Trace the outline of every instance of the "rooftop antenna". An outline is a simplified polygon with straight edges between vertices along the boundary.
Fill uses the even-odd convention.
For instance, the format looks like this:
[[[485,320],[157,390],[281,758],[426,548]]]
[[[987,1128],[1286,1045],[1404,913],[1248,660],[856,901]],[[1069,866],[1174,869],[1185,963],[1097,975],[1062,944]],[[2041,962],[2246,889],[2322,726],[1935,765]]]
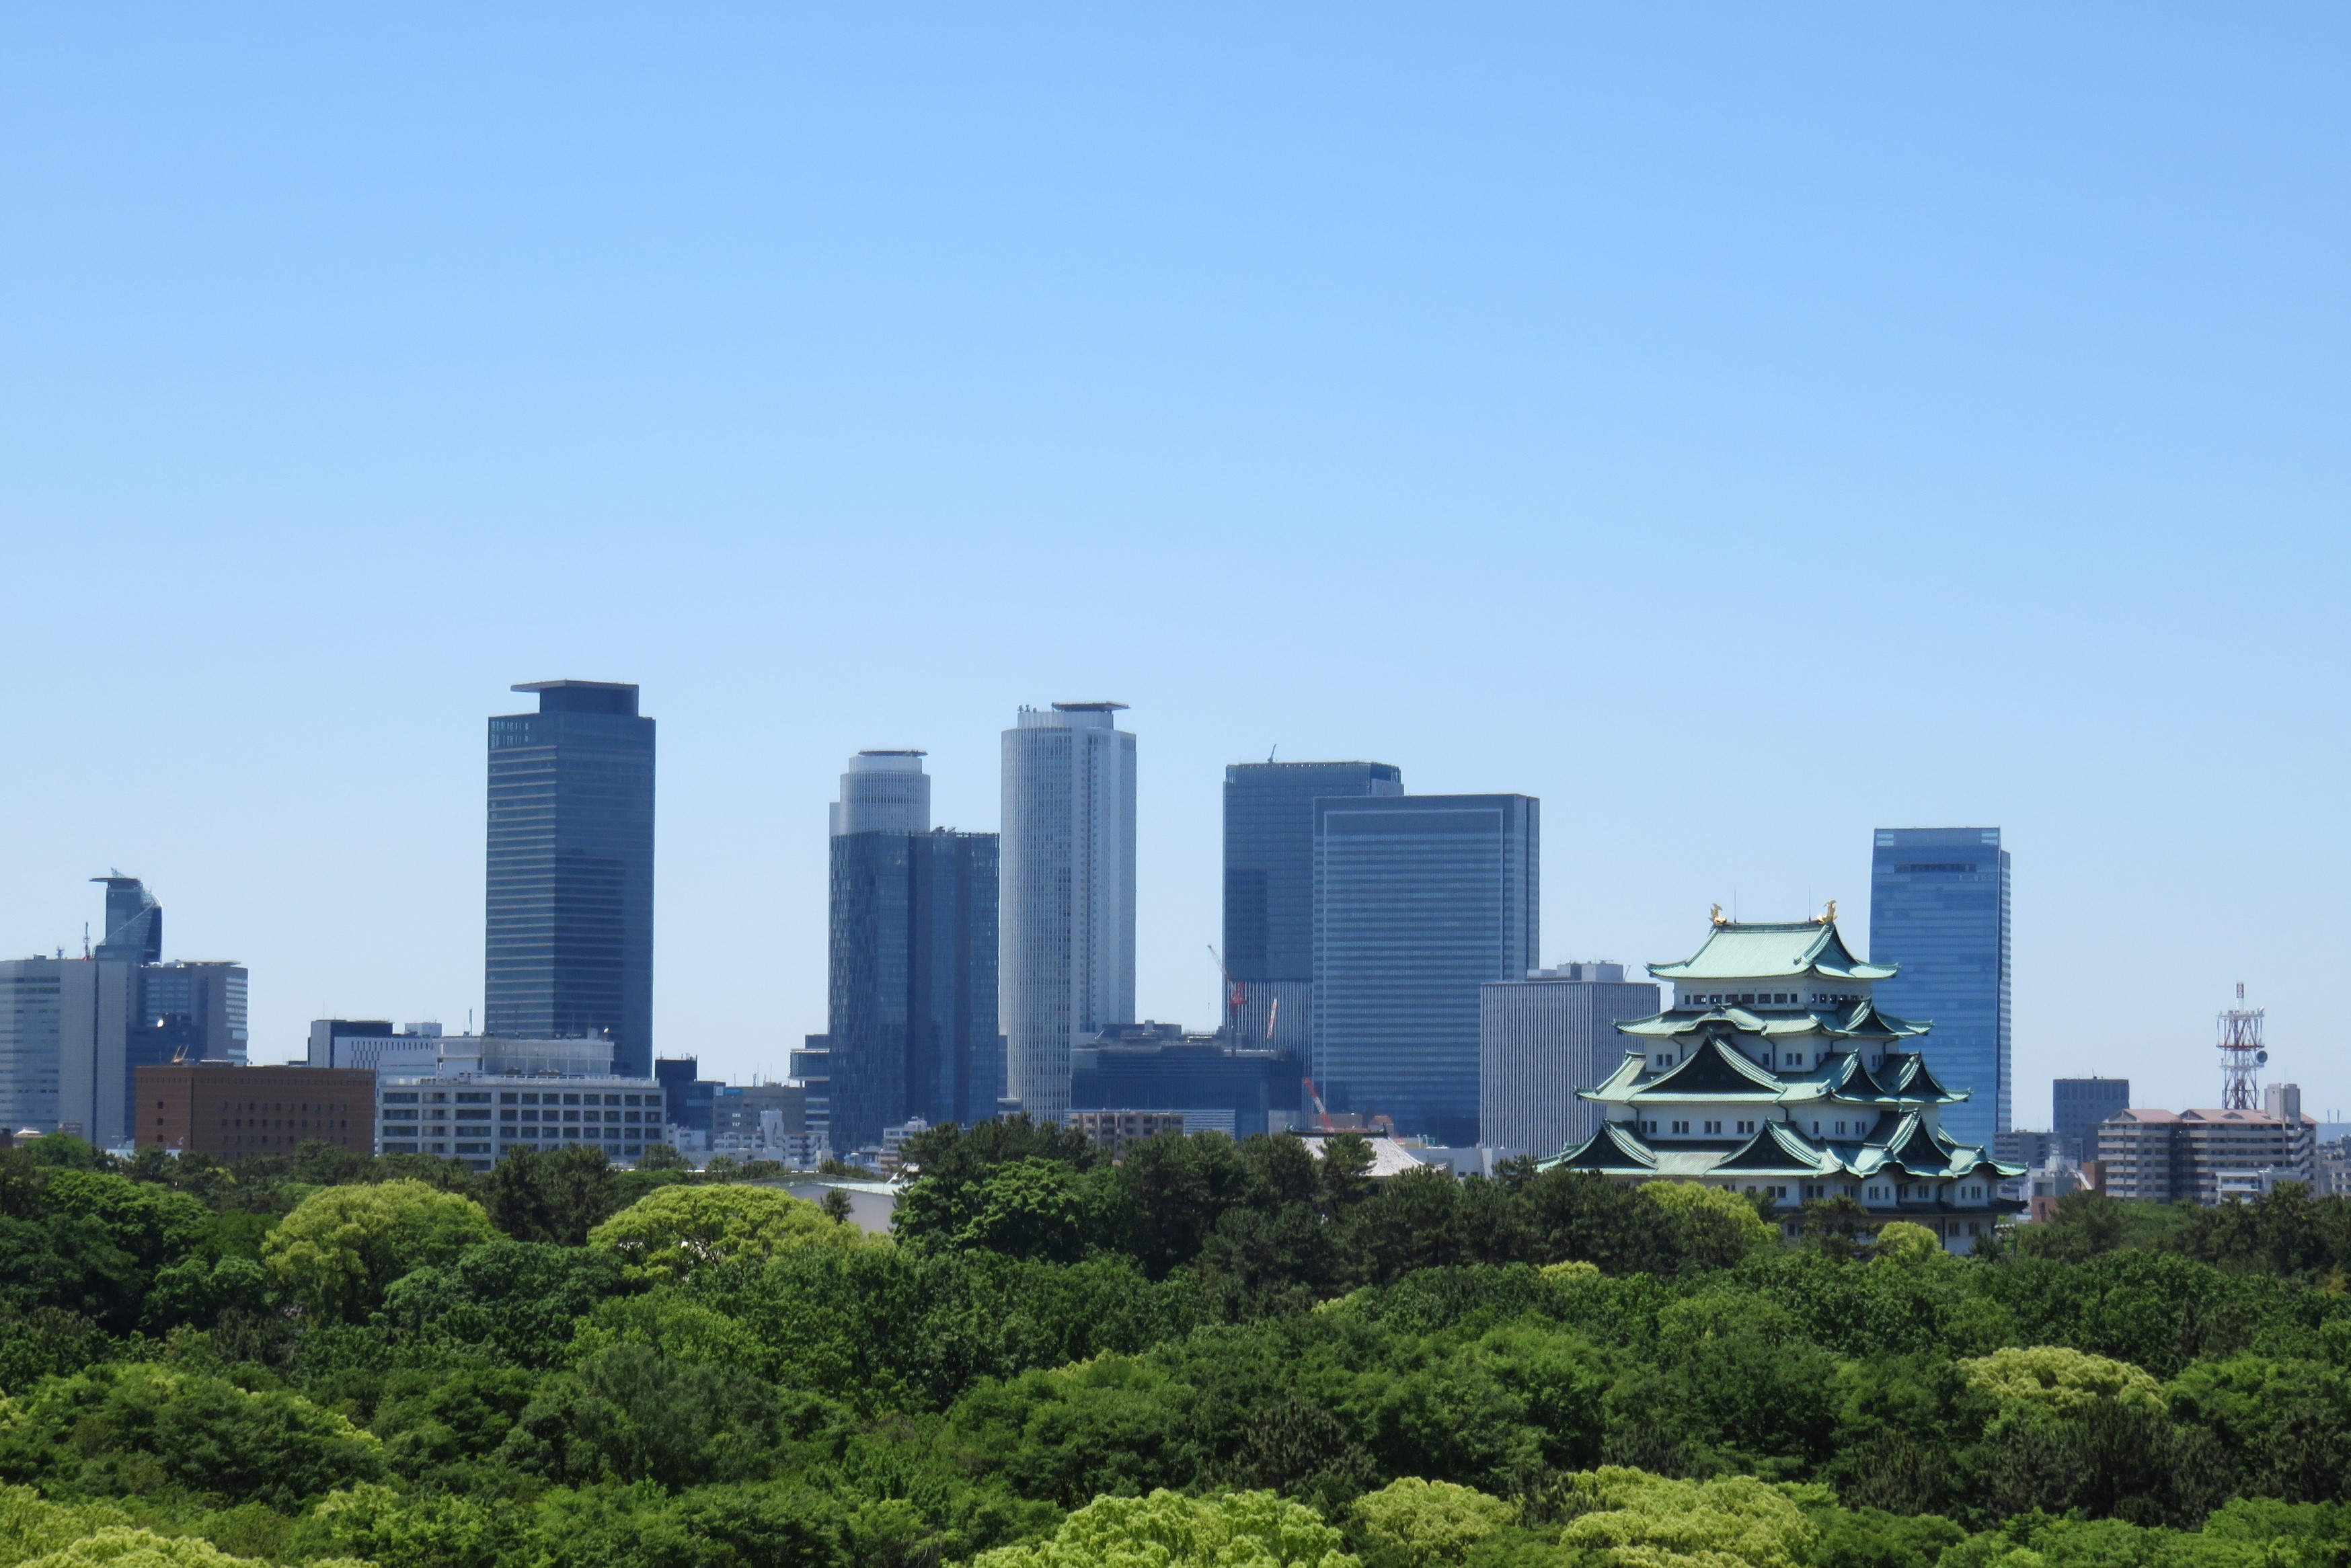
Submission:
[[[1268,759],[1268,765],[1273,764],[1278,754],[1278,743],[1270,749]]]
[[[85,921],[83,938],[84,958],[89,959],[91,956],[91,946],[89,922]]]
[[[2245,988],[2241,981],[2236,987],[2237,1007],[2219,1014],[2217,1048],[2221,1051],[2224,1085],[2221,1109],[2251,1111],[2258,1108],[2256,1093],[2260,1068],[2269,1060],[2262,1037],[2265,1009],[2244,1008]]]

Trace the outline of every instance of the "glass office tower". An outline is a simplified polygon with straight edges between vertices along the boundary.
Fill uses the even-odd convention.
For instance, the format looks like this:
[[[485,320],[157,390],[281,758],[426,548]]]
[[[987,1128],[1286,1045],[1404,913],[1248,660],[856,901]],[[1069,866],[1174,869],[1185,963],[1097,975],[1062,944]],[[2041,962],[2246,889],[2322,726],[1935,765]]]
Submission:
[[[1893,1015],[1934,1025],[1925,1047],[1930,1067],[1947,1087],[1970,1092],[1971,1099],[1944,1110],[1943,1125],[1959,1143],[1990,1147],[2011,1124],[2010,928],[2010,860],[1997,828],[1877,830],[1872,861],[1870,962],[1897,966],[1897,975],[1875,986],[1876,1002]]]
[[[930,829],[927,783],[917,751],[861,752],[842,777],[831,842],[828,1134],[837,1151],[879,1146],[884,1130],[914,1118],[968,1125],[994,1115],[1002,1088],[998,1030],[998,835]]]
[[[1381,762],[1245,763],[1227,767],[1224,791],[1224,871],[1223,961],[1230,984],[1223,1016],[1237,1048],[1302,1055],[1311,1042],[1312,975],[1314,802],[1317,798],[1395,797],[1404,793],[1399,768]]]
[[[539,697],[537,714],[494,716],[488,722],[488,820],[485,1031],[535,1040],[611,1035],[617,1075],[651,1077],[655,721],[640,716],[635,685],[560,680],[516,685]]]
[[[1536,965],[1539,941],[1539,800],[1517,794],[1315,800],[1314,1009],[1311,1072],[1327,1110],[1392,1116],[1399,1133],[1420,1133],[1447,1145],[1474,1144],[1479,1130],[1480,987],[1488,980],[1520,978]]]

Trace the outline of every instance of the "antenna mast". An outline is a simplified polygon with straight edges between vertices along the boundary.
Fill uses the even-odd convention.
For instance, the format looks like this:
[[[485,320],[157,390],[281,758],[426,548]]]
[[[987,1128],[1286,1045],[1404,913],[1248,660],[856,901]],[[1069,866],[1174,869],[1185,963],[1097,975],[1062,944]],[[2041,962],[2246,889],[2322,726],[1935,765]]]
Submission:
[[[2218,1015],[2218,1049],[2221,1051],[2224,1085],[2221,1109],[2253,1111],[2259,1108],[2257,1094],[2259,1071],[2269,1057],[2262,1040],[2265,1009],[2244,1008],[2245,987],[2241,981],[2236,988],[2238,1006]]]

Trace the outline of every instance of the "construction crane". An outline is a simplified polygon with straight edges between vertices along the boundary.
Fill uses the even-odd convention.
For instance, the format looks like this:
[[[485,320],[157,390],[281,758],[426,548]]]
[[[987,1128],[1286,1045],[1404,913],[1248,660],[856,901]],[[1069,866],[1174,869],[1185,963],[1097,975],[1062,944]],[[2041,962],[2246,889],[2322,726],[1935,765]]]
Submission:
[[[1238,1015],[1248,1000],[1246,983],[1234,979],[1214,944],[1207,944],[1207,949],[1218,972],[1224,987],[1224,1009],[1223,1032],[1227,1040],[1238,1046],[1237,1023]]]

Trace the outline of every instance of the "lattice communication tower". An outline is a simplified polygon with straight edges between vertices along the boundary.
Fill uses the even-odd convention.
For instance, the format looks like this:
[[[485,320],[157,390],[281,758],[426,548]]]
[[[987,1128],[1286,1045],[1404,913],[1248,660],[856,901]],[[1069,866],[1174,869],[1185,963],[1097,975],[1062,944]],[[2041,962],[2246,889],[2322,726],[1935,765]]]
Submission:
[[[2265,1009],[2243,1007],[2245,987],[2241,981],[2236,988],[2239,1006],[2218,1015],[2218,1048],[2222,1053],[2224,1087],[2221,1109],[2254,1111],[2260,1109],[2257,1092],[2260,1068],[2269,1060],[2262,1038]]]

